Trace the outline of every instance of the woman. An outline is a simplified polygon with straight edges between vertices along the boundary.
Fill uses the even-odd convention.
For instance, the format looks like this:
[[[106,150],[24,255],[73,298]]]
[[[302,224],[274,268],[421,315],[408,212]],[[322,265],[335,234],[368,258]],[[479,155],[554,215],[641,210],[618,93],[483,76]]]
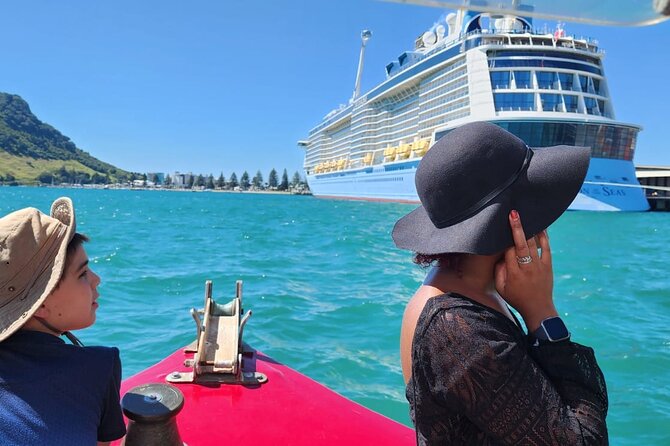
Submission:
[[[519,138],[493,124],[480,122],[461,126],[440,139],[423,158],[416,173],[417,192],[423,205],[398,221],[392,233],[396,246],[414,251],[416,263],[432,266],[425,280],[406,307],[401,334],[401,359],[412,419],[416,427],[418,444],[492,444],[564,445],[607,444],[606,414],[608,405],[605,382],[591,349],[573,342],[553,303],[553,278],[550,245],[545,229],[565,211],[580,189],[588,167],[590,149],[562,146],[530,150]],[[507,306],[511,306],[521,314],[528,330],[528,336]]]

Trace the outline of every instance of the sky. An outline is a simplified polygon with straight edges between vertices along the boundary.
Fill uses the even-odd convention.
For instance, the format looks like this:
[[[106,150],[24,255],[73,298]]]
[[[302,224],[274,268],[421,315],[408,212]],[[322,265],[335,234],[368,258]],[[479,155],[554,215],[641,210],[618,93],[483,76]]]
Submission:
[[[412,49],[414,40],[448,11],[427,7],[370,0],[206,0],[189,2],[169,0],[67,0],[24,0],[2,4],[0,91],[19,95],[28,102],[34,114],[72,139],[77,146],[104,161],[133,172],[189,172],[213,175],[261,171],[266,179],[270,169],[302,172],[303,152],[296,144],[331,110],[351,98],[357,68],[361,29],[369,29],[374,33],[367,46],[361,92],[366,92],[385,78],[384,66],[404,51]],[[670,20],[654,26],[626,28],[565,24],[566,33],[596,38],[606,53],[605,68],[617,120],[641,125],[635,164],[670,165],[670,145],[668,136]],[[556,23],[536,19],[535,26],[553,29]]]

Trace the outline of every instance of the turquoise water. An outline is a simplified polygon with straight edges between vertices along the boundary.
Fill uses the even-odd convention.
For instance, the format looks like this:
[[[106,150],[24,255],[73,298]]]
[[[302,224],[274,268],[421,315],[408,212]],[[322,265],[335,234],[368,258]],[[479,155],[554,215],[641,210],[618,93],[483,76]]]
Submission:
[[[64,194],[74,198],[79,229],[92,237],[87,249],[97,273],[102,277],[100,306],[96,325],[77,334],[87,344],[117,345],[121,350],[125,377],[143,369],[195,338],[195,327],[187,309],[202,305],[205,279],[214,280],[214,293],[222,302],[233,296],[236,279],[244,280],[245,307],[255,312],[245,330],[245,339],[256,348],[362,404],[409,425],[398,354],[399,328],[405,302],[424,277],[423,271],[411,263],[409,254],[394,248],[389,234],[395,220],[414,207],[410,205],[321,200],[310,197],[276,195],[0,187],[0,214],[29,205],[47,211],[52,200]],[[556,277],[555,300],[576,341],[593,346],[608,383],[610,406],[608,421],[613,445],[670,445],[670,278],[667,273],[670,262],[670,213],[615,214],[575,212],[564,215],[550,230]]]

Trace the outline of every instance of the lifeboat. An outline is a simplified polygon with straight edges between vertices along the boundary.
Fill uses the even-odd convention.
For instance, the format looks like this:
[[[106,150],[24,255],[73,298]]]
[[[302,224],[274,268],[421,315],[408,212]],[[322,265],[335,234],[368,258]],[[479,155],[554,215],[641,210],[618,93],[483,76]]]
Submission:
[[[393,161],[395,158],[397,147],[389,147],[384,150],[384,161],[387,162]]]
[[[428,139],[423,139],[419,141],[414,143],[412,151],[413,151],[415,157],[422,157],[427,151],[429,147],[430,140]]]
[[[412,148],[412,144],[401,144],[396,151],[397,159],[401,160],[409,158]]]
[[[251,314],[242,310],[242,283],[238,280],[235,298],[223,306],[212,299],[212,283],[208,281],[205,288],[205,304],[202,310],[190,310],[196,324],[197,339],[190,345],[176,351],[157,364],[123,381],[121,388],[123,410],[128,422],[128,431],[124,446],[185,445],[189,446],[235,444],[264,445],[352,445],[363,444],[410,445],[415,443],[414,430],[354,402],[242,342],[243,329]],[[171,418],[166,421],[168,411]]]
[[[371,165],[373,160],[373,153],[371,152],[367,152],[369,153],[366,153],[363,159],[363,164],[366,165]]]

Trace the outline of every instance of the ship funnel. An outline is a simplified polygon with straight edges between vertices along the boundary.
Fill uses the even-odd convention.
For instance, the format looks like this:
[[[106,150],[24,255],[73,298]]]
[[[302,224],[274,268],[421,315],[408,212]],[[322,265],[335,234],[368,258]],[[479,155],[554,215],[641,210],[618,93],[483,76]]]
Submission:
[[[359,96],[360,92],[360,83],[362,75],[364,60],[364,56],[366,44],[372,35],[372,32],[368,30],[363,30],[361,33],[361,46],[359,59],[359,63],[357,72],[355,86],[352,98],[350,102],[354,102]]]

